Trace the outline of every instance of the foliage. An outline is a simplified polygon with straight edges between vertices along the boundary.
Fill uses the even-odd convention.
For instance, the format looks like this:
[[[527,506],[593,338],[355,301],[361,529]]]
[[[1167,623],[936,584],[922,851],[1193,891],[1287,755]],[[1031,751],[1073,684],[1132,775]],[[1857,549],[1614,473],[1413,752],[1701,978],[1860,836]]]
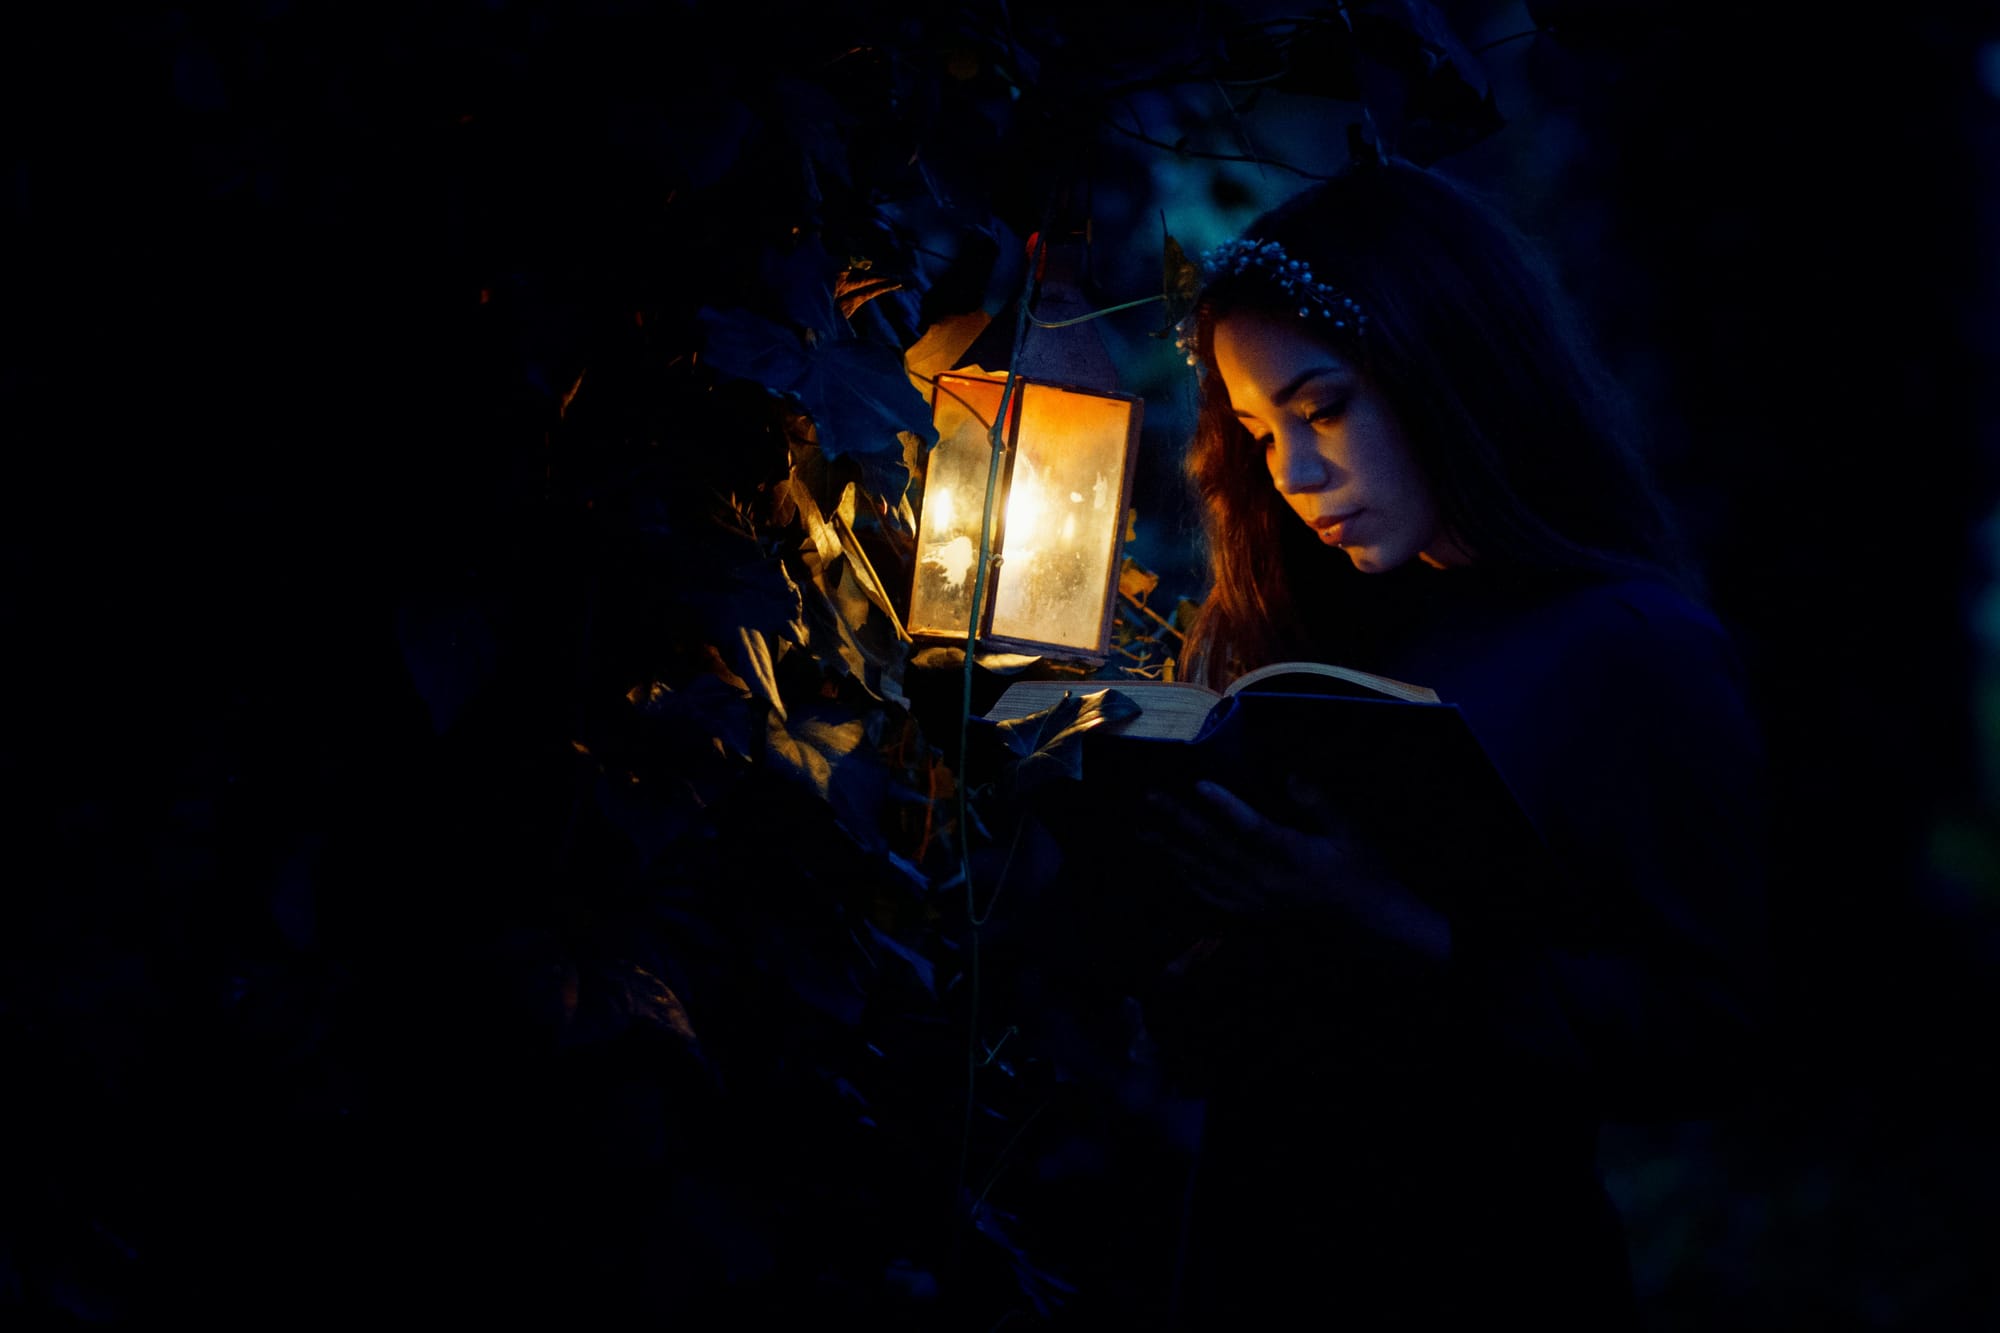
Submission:
[[[1020,927],[1055,868],[1029,805],[1074,775],[1077,738],[1116,713],[1102,694],[960,744],[962,682],[1057,666],[919,653],[903,631],[929,408],[908,373],[924,335],[1017,298],[1026,276],[1023,238],[1088,176],[1090,153],[1139,151],[1121,122],[1133,96],[1192,88],[1272,89],[1367,104],[1379,141],[1423,157],[1470,141],[1498,124],[1476,70],[1426,4],[1407,1],[1323,8],[1292,22],[1222,20],[1195,5],[1135,15],[1046,6],[444,5],[377,26],[303,5],[132,21],[131,64],[174,92],[176,121],[158,132],[197,192],[218,271],[229,243],[280,229],[324,255],[328,328],[370,331],[402,374],[355,370],[355,438],[392,416],[409,453],[342,495],[389,533],[377,593],[394,601],[354,660],[396,662],[359,734],[315,741],[334,762],[307,799],[264,793],[289,819],[216,873],[266,921],[189,954],[227,1089],[282,1086],[285,1128],[252,1132],[254,1099],[212,1122],[217,1145],[243,1136],[241,1180],[266,1143],[317,1164],[292,1201],[260,1184],[219,1236],[276,1255],[257,1218],[326,1212],[307,1233],[346,1256],[348,1191],[416,1189],[464,1226],[456,1276],[560,1252],[566,1276],[537,1291],[553,1308],[656,1315],[726,1301],[735,1312],[866,1314],[887,1325],[986,1327],[1014,1312],[1053,1319],[1081,1296],[1063,1190],[1116,1174],[1088,1146],[1137,1077],[1129,1009],[1039,984]],[[1111,676],[1167,673],[1192,604],[1149,606],[1159,581],[1127,562]],[[307,766],[247,720],[190,783]],[[122,1284],[31,1274],[34,1299],[95,1319]],[[212,797],[232,831],[269,816],[240,794]],[[377,1220],[411,1254],[431,1242],[415,1216]],[[630,1199],[589,1218],[566,1212],[570,1190]],[[269,1267],[272,1300],[313,1263],[296,1252]],[[64,1226],[121,1235],[125,1226],[64,1202]],[[1169,239],[1165,297],[1185,299],[1188,268]],[[412,215],[445,233],[432,252],[407,238]],[[9,1040],[41,1060],[31,1009]],[[170,1222],[142,1208],[135,1235],[170,1237]],[[358,688],[328,667],[324,700]],[[404,308],[446,311],[406,333]],[[245,304],[262,277],[238,256]],[[12,1239],[9,1275],[35,1265]]]
[[[1405,150],[1434,156],[1497,125],[1472,65],[1425,7],[1400,5],[1211,31],[1165,23],[1098,30],[1073,17],[969,8],[930,16],[844,15],[837,30],[790,33],[791,60],[766,66],[771,101],[716,87],[715,99],[776,108],[737,167],[688,171],[670,198],[679,233],[722,244],[713,268],[760,275],[758,282],[678,287],[641,355],[659,370],[628,386],[585,378],[555,437],[558,455],[609,451],[596,416],[671,422],[655,437],[625,441],[634,459],[613,486],[640,530],[607,530],[605,542],[643,552],[657,609],[625,611],[666,633],[633,645],[647,668],[631,715],[612,710],[585,743],[608,763],[597,791],[652,854],[649,891],[712,929],[670,935],[696,1020],[729,1032],[746,973],[766,979],[753,1007],[779,1016],[768,1030],[733,1031],[736,1060],[797,1048],[814,1076],[765,1088],[776,1104],[842,1107],[789,1178],[840,1198],[878,1199],[837,1282],[876,1301],[939,1300],[985,1319],[1016,1305],[1048,1317],[1073,1293],[1022,1238],[1043,1222],[1003,1210],[993,1180],[1053,1098],[1045,1078],[1078,1079],[1062,1059],[1034,1080],[1018,1074],[1052,1058],[1030,1048],[998,1061],[1002,1018],[979,994],[979,932],[1010,876],[1035,879],[1029,803],[1040,788],[1074,777],[1079,735],[1113,716],[1103,694],[1073,698],[1053,713],[994,729],[999,744],[955,755],[954,710],[920,715],[905,687],[914,665],[899,626],[912,566],[913,515],[906,484],[931,439],[925,402],[903,373],[903,354],[930,328],[1011,295],[1018,235],[1081,175],[1072,140],[1136,89],[1212,78],[1366,102]],[[1166,672],[1190,605],[1165,618],[1146,605],[1157,581],[1127,562],[1114,672]],[[716,909],[684,869],[768,860],[772,833],[786,849],[755,881],[792,910],[713,934]],[[652,455],[719,457],[731,437],[745,441],[722,477],[698,491],[640,461]],[[941,1076],[933,1048],[939,1029],[970,1033],[972,1087]],[[749,169],[790,189],[756,209]],[[1130,1051],[1115,1051],[1089,1077],[1113,1084]],[[963,825],[943,796],[963,786],[969,799]],[[946,1194],[953,1147],[961,1164],[956,1208]],[[756,436],[784,439],[785,453],[743,447]],[[908,1155],[898,1170],[880,1157],[885,1142]],[[1011,1289],[981,1286],[985,1271],[1010,1275]],[[710,773],[705,791],[680,775]]]

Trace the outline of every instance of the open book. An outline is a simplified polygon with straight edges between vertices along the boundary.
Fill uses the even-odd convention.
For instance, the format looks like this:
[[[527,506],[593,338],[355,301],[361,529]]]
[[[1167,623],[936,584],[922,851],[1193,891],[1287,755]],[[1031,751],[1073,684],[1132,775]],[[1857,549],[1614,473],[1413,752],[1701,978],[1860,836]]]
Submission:
[[[1100,725],[1082,736],[1081,788],[1060,797],[1049,817],[1072,838],[1101,841],[1145,826],[1147,794],[1160,792],[1200,809],[1193,785],[1204,778],[1226,788],[1275,821],[1306,828],[1332,808],[1409,883],[1443,907],[1511,918],[1538,910],[1537,899],[1550,880],[1544,841],[1458,708],[1423,686],[1323,663],[1285,662],[1240,676],[1222,693],[1189,683],[1097,680],[1016,682],[986,713],[990,722],[1028,716],[1055,706],[1067,692],[1084,696],[1109,688],[1140,706],[1139,715]]]
[[[1221,693],[1197,683],[1141,680],[1097,682],[1024,681],[1011,685],[985,715],[991,721],[1002,721],[1030,715],[1054,706],[1067,693],[1085,694],[1109,687],[1141,708],[1138,716],[1106,725],[1107,730],[1128,736],[1194,740],[1218,715],[1217,706],[1225,699],[1247,691],[1322,694],[1376,695],[1411,702],[1438,704],[1440,698],[1432,689],[1337,665],[1306,661],[1272,663],[1237,677]]]

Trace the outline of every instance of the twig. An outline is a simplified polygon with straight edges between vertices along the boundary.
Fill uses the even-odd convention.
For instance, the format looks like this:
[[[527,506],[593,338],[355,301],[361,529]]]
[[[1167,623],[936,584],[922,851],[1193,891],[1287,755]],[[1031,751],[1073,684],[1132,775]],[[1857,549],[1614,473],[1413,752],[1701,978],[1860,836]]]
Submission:
[[[998,1177],[1008,1155],[1049,1103],[1045,1101],[1032,1112],[1021,1124],[996,1156],[994,1164],[984,1185],[970,1206],[968,1216],[975,1215]]]
[[[1251,154],[1258,168],[1260,176],[1265,175],[1265,162],[1249,135],[1248,131],[1226,89],[1219,79],[1213,81],[1217,93],[1221,98],[1228,113],[1230,122],[1246,151]]]
[[[1172,144],[1123,127],[1107,119],[1104,124],[1117,133],[1154,147],[1174,153],[1179,156],[1208,160],[1251,163],[1257,165],[1265,165],[1262,160],[1238,154],[1223,154],[1187,148],[1181,145]],[[1308,180],[1321,181],[1332,179],[1329,175],[1310,171],[1272,158],[1268,164],[1283,169]]]
[[[1132,606],[1148,617],[1168,632],[1185,642],[1185,635],[1167,620],[1129,594],[1121,591],[1120,595]]]

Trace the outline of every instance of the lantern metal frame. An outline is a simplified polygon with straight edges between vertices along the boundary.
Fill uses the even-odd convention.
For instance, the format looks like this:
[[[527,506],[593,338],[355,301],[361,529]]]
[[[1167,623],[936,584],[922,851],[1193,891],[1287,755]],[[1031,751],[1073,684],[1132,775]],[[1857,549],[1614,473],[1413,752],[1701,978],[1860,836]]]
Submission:
[[[1016,374],[1012,393],[1001,390],[1008,417],[997,462],[999,469],[984,590],[978,609],[980,621],[974,643],[981,650],[1031,653],[1047,658],[1099,666],[1110,658],[1124,545],[1143,422],[1144,397],[1039,377]],[[1023,442],[1020,435],[1023,410],[1030,390],[1052,391],[1129,404],[1117,493],[1095,644],[1085,646],[992,631],[1006,569],[1006,519]],[[932,413],[935,421],[948,378],[1001,386],[1010,378],[1007,374],[967,368],[943,372],[932,381]],[[923,570],[923,517],[929,503],[930,459],[926,459],[926,505],[918,509],[919,554],[912,575],[911,615],[914,622]],[[969,628],[920,627],[913,622],[908,629],[914,641],[965,643]],[[989,453],[988,469],[996,465]],[[967,576],[977,578],[976,567]]]

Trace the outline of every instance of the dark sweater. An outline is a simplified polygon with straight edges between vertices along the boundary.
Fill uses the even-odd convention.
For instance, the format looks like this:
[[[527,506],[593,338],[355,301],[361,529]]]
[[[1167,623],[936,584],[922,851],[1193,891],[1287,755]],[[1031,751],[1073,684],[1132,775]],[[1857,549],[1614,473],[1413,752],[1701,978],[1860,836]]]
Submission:
[[[1479,571],[1411,569],[1380,585],[1397,609],[1367,636],[1341,635],[1324,657],[1431,687],[1460,708],[1555,854],[1559,911],[1539,926],[1499,934],[1468,918],[1454,918],[1452,959],[1440,970],[1358,938],[1236,923],[1200,968],[1159,997],[1160,1027],[1201,1026],[1208,1102],[1184,1267],[1181,1314],[1185,1326],[1252,1326],[1296,1304],[1367,1327],[1475,1327],[1517,1311],[1536,1328],[1617,1328],[1634,1322],[1620,1231],[1594,1173],[1599,1121],[1711,1115],[1740,1094],[1753,1061],[1762,966],[1760,747],[1731,645],[1712,615],[1658,581],[1500,577]]]

